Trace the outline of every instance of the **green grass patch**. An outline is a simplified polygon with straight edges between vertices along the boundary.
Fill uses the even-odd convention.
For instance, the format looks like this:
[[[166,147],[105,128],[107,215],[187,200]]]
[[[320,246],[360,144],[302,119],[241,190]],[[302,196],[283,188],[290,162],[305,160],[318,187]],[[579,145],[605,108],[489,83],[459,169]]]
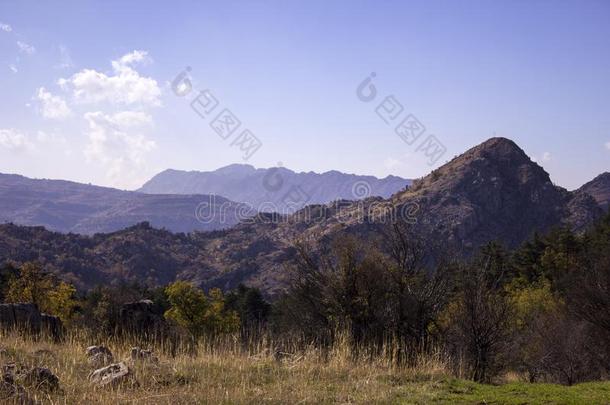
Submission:
[[[501,385],[489,385],[454,379],[434,383],[422,384],[417,387],[405,386],[405,392],[398,396],[399,402],[403,404],[421,404],[425,403],[458,404],[526,404],[530,405],[541,404],[610,404],[610,382],[598,382],[586,383],[570,386],[538,383],[534,384],[524,383],[512,383]]]

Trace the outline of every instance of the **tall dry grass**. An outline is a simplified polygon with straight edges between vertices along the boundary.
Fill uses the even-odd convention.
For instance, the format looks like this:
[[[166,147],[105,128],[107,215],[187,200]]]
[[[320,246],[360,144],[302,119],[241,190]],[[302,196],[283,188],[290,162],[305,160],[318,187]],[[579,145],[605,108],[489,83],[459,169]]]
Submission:
[[[397,366],[392,359],[398,348],[393,345],[387,345],[370,353],[360,347],[356,359],[350,340],[344,336],[332,347],[324,349],[318,347],[287,342],[276,344],[266,338],[244,346],[238,339],[227,337],[200,341],[196,353],[183,346],[172,357],[170,348],[161,343],[152,347],[160,361],[158,365],[135,364],[132,382],[116,388],[96,388],[88,382],[88,374],[92,371],[84,353],[86,347],[93,344],[105,344],[112,350],[116,360],[128,358],[132,345],[150,347],[136,340],[99,337],[95,339],[80,332],[70,334],[62,343],[34,339],[14,333],[0,335],[0,347],[6,350],[0,356],[0,365],[12,362],[25,369],[37,366],[47,367],[59,377],[61,389],[55,392],[26,388],[29,397],[47,404],[114,404],[121,403],[152,404],[231,403],[368,403],[391,402],[401,395],[428,395],[437,381],[449,376],[447,359],[440,350],[417,356],[415,364],[409,367]]]

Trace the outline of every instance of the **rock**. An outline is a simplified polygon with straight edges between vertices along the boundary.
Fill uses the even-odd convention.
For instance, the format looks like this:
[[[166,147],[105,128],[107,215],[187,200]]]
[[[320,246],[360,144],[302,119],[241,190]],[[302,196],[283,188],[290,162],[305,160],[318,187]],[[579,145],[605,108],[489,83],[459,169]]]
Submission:
[[[113,363],[114,359],[112,352],[108,348],[104,346],[91,346],[86,349],[86,354],[88,358],[88,362],[93,368],[98,369],[107,365]]]
[[[64,333],[64,328],[62,323],[59,317],[54,316],[43,313],[41,315],[41,332],[51,337],[56,341],[62,340]]]
[[[130,354],[131,361],[134,363],[140,361],[146,363],[158,364],[159,361],[157,356],[154,355],[152,351],[140,349],[139,347],[132,347]]]
[[[27,303],[14,303],[12,304],[0,304],[0,325],[4,330],[17,329],[23,332],[29,332],[37,335],[40,332],[41,318],[40,312],[35,304]]]
[[[0,372],[3,377],[7,377],[8,378],[9,376],[14,379],[15,379],[20,375],[25,373],[24,367],[14,362],[10,362],[5,364],[0,367]]]
[[[99,387],[110,386],[114,387],[128,381],[131,375],[131,372],[128,366],[123,362],[119,362],[96,370],[89,375],[89,381]]]
[[[96,354],[100,353],[105,354],[111,357],[112,357],[112,352],[105,346],[102,345],[98,346],[94,345],[86,348],[86,355],[89,357]]]
[[[0,402],[5,403],[9,403],[23,405],[35,405],[40,404],[28,396],[23,387],[17,384],[9,383],[0,380]]]
[[[42,390],[53,391],[59,389],[59,380],[57,376],[51,372],[48,368],[40,367],[34,367],[23,375],[21,378],[21,380],[25,386],[30,386]]]
[[[134,336],[163,337],[167,332],[168,326],[161,312],[155,306],[153,302],[149,300],[141,300],[136,302],[126,303],[121,307],[119,315],[118,326],[121,333]]]
[[[63,326],[59,318],[49,315],[41,313],[36,305],[31,303],[14,303],[10,304],[0,304],[0,329],[9,330],[17,330],[22,333],[27,333],[33,335],[38,335],[41,333],[47,333],[55,340],[60,340],[63,334]]]

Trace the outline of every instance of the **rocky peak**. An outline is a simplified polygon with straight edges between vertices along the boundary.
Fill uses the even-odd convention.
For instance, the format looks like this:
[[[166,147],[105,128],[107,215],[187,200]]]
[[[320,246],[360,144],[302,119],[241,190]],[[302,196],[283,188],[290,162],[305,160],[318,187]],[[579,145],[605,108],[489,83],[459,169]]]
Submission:
[[[576,191],[578,193],[586,193],[592,196],[600,207],[606,211],[610,206],[610,172],[606,172],[599,175]]]
[[[487,193],[491,190],[501,191],[505,189],[516,190],[525,189],[529,192],[534,189],[545,188],[549,189],[553,188],[549,175],[544,169],[530,159],[524,151],[511,140],[505,138],[497,137],[488,140],[474,147],[432,172],[427,176],[415,182],[410,191],[427,190],[427,192],[439,191],[444,193],[459,194],[467,194],[480,192]]]
[[[420,214],[432,231],[446,234],[448,239],[467,241],[467,245],[475,247],[491,239],[498,239],[512,247],[529,236],[532,229],[543,231],[569,217],[569,202],[573,197],[568,191],[553,185],[547,172],[529,158],[525,152],[511,140],[504,138],[492,138],[472,148],[413,184],[411,188],[397,196],[398,202],[416,202],[420,208]]]

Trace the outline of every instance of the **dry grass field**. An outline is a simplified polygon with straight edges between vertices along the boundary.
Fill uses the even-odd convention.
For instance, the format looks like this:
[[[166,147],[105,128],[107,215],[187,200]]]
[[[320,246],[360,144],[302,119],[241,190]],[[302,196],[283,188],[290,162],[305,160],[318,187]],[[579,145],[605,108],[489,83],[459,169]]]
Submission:
[[[500,385],[483,385],[452,377],[446,368],[441,355],[422,358],[414,368],[398,368],[390,364],[382,354],[371,361],[355,361],[351,359],[345,343],[325,354],[313,349],[297,354],[286,354],[281,358],[267,350],[261,349],[252,354],[245,353],[229,341],[216,345],[200,344],[197,356],[182,354],[172,357],[155,351],[160,361],[156,364],[140,362],[130,363],[131,375],[129,379],[117,387],[96,387],[87,379],[92,369],[85,355],[85,348],[91,343],[106,344],[115,355],[115,361],[129,358],[131,345],[124,342],[92,342],[80,337],[73,337],[60,344],[26,339],[13,333],[0,338],[0,366],[15,364],[13,369],[26,371],[36,366],[48,368],[59,378],[59,388],[54,390],[17,381],[24,389],[20,399],[10,398],[0,392],[2,403],[17,403],[25,399],[51,404],[155,404],[234,403],[307,404],[330,403],[388,403],[417,404],[440,403],[495,404],[610,404],[610,382],[590,383],[569,387],[547,384],[527,384],[514,376]]]

